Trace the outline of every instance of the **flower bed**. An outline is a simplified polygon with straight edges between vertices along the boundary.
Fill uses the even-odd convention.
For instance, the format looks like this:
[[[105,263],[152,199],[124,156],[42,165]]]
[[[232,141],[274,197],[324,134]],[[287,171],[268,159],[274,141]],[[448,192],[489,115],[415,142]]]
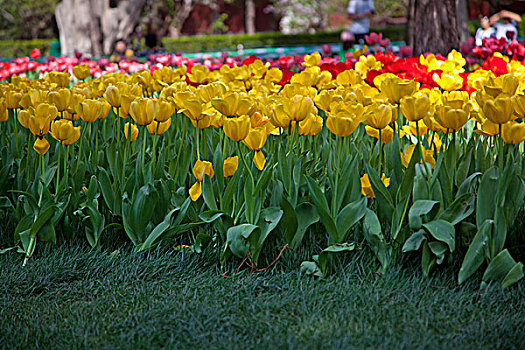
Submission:
[[[217,249],[220,264],[232,259],[258,272],[274,265],[287,248],[297,249],[308,240],[323,248],[300,268],[306,273],[324,277],[331,272],[333,258],[356,249],[368,249],[385,270],[402,254],[419,260],[425,276],[440,265],[460,262],[459,284],[484,266],[483,283],[500,283],[504,288],[523,278],[523,265],[510,256],[508,238],[523,240],[523,224],[515,220],[523,215],[525,191],[523,157],[525,101],[522,62],[495,53],[476,67],[455,50],[446,57],[435,55],[402,58],[379,50],[374,55],[356,51],[341,61],[315,53],[301,57],[283,57],[265,62],[255,57],[193,60],[171,55],[151,56],[148,61],[84,61],[80,58],[59,58],[40,64],[23,57],[2,66],[3,78],[11,81],[0,85],[1,157],[0,197],[3,232],[13,234],[28,263],[38,242],[53,242],[82,234],[93,247],[100,247],[101,236],[124,233],[139,251],[175,240],[182,243],[178,248],[198,253],[205,249]]]

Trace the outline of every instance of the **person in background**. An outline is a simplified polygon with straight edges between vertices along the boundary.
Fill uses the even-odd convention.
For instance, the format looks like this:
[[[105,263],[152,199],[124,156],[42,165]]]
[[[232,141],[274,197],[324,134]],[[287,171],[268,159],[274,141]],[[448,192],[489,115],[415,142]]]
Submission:
[[[488,17],[484,16],[486,17],[484,17],[480,19],[480,23],[481,27],[476,31],[475,38],[475,42],[476,46],[482,46],[483,44],[483,39],[487,39],[491,37],[496,35],[496,31],[495,30],[491,25]]]
[[[491,16],[489,19],[490,24],[493,25],[496,31],[496,39],[505,38],[509,40],[517,39],[517,30],[516,26],[512,24],[512,21],[519,22],[521,21],[521,17],[517,14],[506,10],[503,10]],[[499,22],[500,18],[504,23]]]
[[[361,45],[365,44],[365,35],[369,34],[370,23],[370,19],[374,13],[375,9],[373,0],[350,0],[347,9],[348,16],[352,22],[350,27],[349,32],[353,34],[355,42]]]

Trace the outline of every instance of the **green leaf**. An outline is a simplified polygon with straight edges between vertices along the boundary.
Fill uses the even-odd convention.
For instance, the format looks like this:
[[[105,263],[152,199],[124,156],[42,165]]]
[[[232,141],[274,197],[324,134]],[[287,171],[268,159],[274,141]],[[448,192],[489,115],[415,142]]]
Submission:
[[[476,224],[479,229],[486,219],[494,220],[495,216],[496,202],[498,186],[498,169],[494,167],[486,171],[481,180],[478,191],[476,206]]]
[[[291,249],[296,249],[300,244],[308,228],[313,224],[319,222],[319,215],[315,207],[311,203],[307,202],[303,202],[297,206],[296,210],[298,225],[296,232],[290,245]]]
[[[318,262],[321,270],[324,277],[327,273],[327,265],[329,253],[330,254],[353,251],[355,248],[355,243],[342,243],[340,244],[335,244],[328,247],[320,252]]]
[[[172,215],[179,210],[179,208],[175,208],[168,213],[165,217],[163,221],[156,226],[147,237],[145,241],[140,246],[139,251],[143,251],[149,249],[159,241],[164,233],[172,226],[171,221]]]
[[[523,267],[523,263],[519,263],[515,264],[513,268],[508,272],[504,279],[502,283],[502,288],[505,289],[522,279],[524,276]]]
[[[283,232],[285,240],[290,246],[297,231],[298,225],[298,220],[296,212],[293,207],[286,198],[282,198],[282,201],[280,206],[283,211],[283,216],[280,224],[280,228]]]
[[[382,265],[384,271],[389,263],[389,256],[388,251],[386,246],[386,242],[382,233],[380,222],[375,213],[364,205],[365,213],[363,227],[365,238],[374,253]]]
[[[442,242],[436,241],[432,241],[434,242],[428,242],[428,245],[430,250],[437,258],[437,264],[441,264],[444,260],[445,254],[448,249],[446,244]]]
[[[381,180],[376,170],[367,165],[367,171],[373,191],[376,197],[377,202],[379,207],[379,211],[387,222],[391,222],[394,210],[394,205],[392,197],[390,193],[387,189],[384,184]]]
[[[339,235],[337,229],[335,222],[333,218],[330,214],[327,201],[324,194],[320,190],[319,186],[311,177],[307,176],[307,182],[309,189],[311,195],[315,205],[321,221],[326,229],[329,235],[332,242],[338,242]]]
[[[455,225],[461,222],[470,216],[474,212],[475,206],[475,196],[470,193],[465,193],[455,199],[453,203],[450,204],[446,210],[440,213],[437,217],[438,219],[442,219],[449,222],[453,225]]]
[[[345,206],[339,213],[336,218],[336,223],[337,231],[339,235],[338,242],[342,242],[345,241],[346,235],[359,220],[365,215],[366,205],[366,197],[362,197],[362,198]]]
[[[256,265],[258,260],[259,255],[262,249],[264,243],[268,236],[277,226],[283,215],[283,211],[279,208],[275,207],[265,208],[261,213],[261,216],[258,225],[261,232],[259,238],[254,247],[254,251],[252,256],[254,265]]]
[[[208,179],[205,175],[205,178],[202,184],[202,193],[204,201],[210,210],[217,210],[216,200],[214,192],[212,183],[209,178]]]
[[[194,245],[195,252],[197,253],[201,253],[204,248],[211,242],[211,237],[209,234],[203,233],[199,233],[196,237]]]
[[[415,251],[420,249],[421,245],[426,239],[425,235],[425,231],[422,229],[420,229],[409,237],[403,246],[402,251],[404,253],[411,251]]]
[[[239,258],[245,258],[247,255],[254,242],[258,241],[261,231],[261,230],[258,226],[250,224],[243,224],[231,227],[227,230],[227,243],[232,253]]]
[[[53,205],[48,207],[38,214],[38,215],[35,221],[32,225],[29,234],[32,237],[34,237],[44,225],[53,215],[56,209],[57,208]]]
[[[409,219],[410,229],[417,230],[421,228],[423,223],[422,216],[429,215],[431,220],[439,210],[439,202],[430,200],[416,200],[413,204],[409,211]]]
[[[461,284],[473,274],[482,264],[486,256],[487,246],[489,241],[489,237],[491,237],[491,231],[495,223],[491,220],[487,219],[481,226],[474,237],[463,260],[458,277],[458,283]]]
[[[321,270],[316,262],[312,261],[305,261],[301,263],[300,270],[301,274],[308,276],[322,277],[322,273]]]
[[[226,213],[220,210],[209,210],[199,214],[199,218],[206,223],[211,223],[218,219],[219,218],[224,215],[228,215]]]
[[[423,225],[430,233],[433,237],[439,241],[446,243],[449,247],[450,251],[453,252],[455,248],[455,231],[454,226],[450,223],[446,221],[438,219],[424,224]]]
[[[488,266],[482,278],[484,283],[497,282],[502,282],[508,274],[514,267],[516,265],[516,261],[512,257],[507,249],[505,249],[496,256],[492,260]]]

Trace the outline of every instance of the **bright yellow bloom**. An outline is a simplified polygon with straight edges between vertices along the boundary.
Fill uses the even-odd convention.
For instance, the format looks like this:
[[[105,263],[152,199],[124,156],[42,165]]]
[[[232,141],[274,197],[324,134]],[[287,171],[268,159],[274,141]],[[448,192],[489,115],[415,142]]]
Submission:
[[[261,171],[263,170],[266,163],[266,159],[262,151],[259,150],[255,152],[253,159],[253,161],[257,169]]]
[[[193,66],[190,73],[186,74],[191,82],[200,84],[203,83],[207,82],[209,79],[210,74],[209,69],[205,66],[200,64],[196,64],[198,65]]]
[[[401,153],[401,161],[404,167],[408,167],[409,164],[414,151],[416,147],[420,147],[414,143],[406,148],[404,153]],[[436,163],[434,158],[433,156],[433,152],[434,151],[425,149],[424,152],[424,158],[425,162],[430,164],[432,168],[434,168]]]
[[[139,133],[139,130],[137,126],[128,122],[124,126],[124,130],[125,138],[130,140],[130,142],[134,142],[137,138]],[[129,131],[131,127],[131,135],[129,135]]]
[[[499,125],[494,123],[487,119],[486,119],[479,124],[479,128],[478,128],[472,131],[477,134],[490,137],[495,136],[499,134]]]
[[[250,129],[250,120],[248,116],[244,115],[240,117],[228,118],[224,120],[223,130],[226,135],[232,140],[236,142],[244,140],[247,136]]]
[[[524,141],[525,141],[525,124],[516,122],[510,122],[502,125],[502,138],[506,143],[513,144],[517,145]]]
[[[289,116],[291,121],[301,121],[305,119],[310,113],[316,113],[315,107],[311,98],[305,96],[297,95],[290,99],[284,99],[283,102],[284,112]]]
[[[449,91],[458,90],[462,88],[463,84],[463,78],[460,76],[456,74],[448,72],[443,72],[440,77],[437,73],[433,73],[433,80],[444,90]]]
[[[83,65],[77,65],[73,67],[73,75],[79,80],[84,80],[90,75],[90,71],[89,67],[85,64],[81,64]]]
[[[406,96],[401,99],[400,108],[401,111],[407,120],[414,122],[421,120],[429,114],[431,105],[429,98],[425,95],[423,95],[418,97],[414,96]]]
[[[23,96],[21,92],[14,90],[8,90],[5,96],[5,100],[7,108],[10,109],[16,109],[21,107],[21,101]]]
[[[363,196],[366,196],[370,198],[375,198],[375,195],[372,188],[369,177],[367,173],[366,173],[360,178],[361,186],[361,192]],[[390,178],[386,178],[384,173],[383,175],[382,173],[381,180],[385,186],[385,187],[389,187],[390,183]]]
[[[305,55],[304,58],[303,66],[308,67],[315,66],[319,66],[319,65],[321,61],[321,55],[318,53],[320,52],[315,52],[310,55]]]
[[[504,97],[504,95],[499,95],[496,99],[492,99],[488,98],[484,101],[482,108],[484,114],[487,119],[496,124],[504,124],[512,120],[513,116],[513,112],[512,101],[510,97]]]
[[[159,106],[158,101],[152,99],[146,98],[137,98],[130,104],[130,114],[133,119],[137,124],[145,126],[151,124],[159,110]]]
[[[393,118],[393,109],[391,105],[387,104],[373,104],[368,107],[366,115],[365,124],[373,128],[378,129],[384,129],[392,122]]]
[[[236,115],[238,110],[241,97],[238,92],[230,92],[225,95],[221,98],[214,98],[211,102],[213,107],[222,114],[227,117],[230,117]]]
[[[166,120],[168,121],[162,122],[158,122],[154,120],[149,124],[146,126],[149,133],[153,135],[158,134],[156,135],[161,135],[167,131],[170,128],[171,124],[171,119]]]
[[[232,157],[228,157],[228,158],[224,160],[223,169],[224,178],[225,177],[230,177],[234,175],[238,168],[239,162],[239,158],[238,156],[234,156]]]
[[[34,143],[33,148],[36,152],[42,155],[42,156],[46,154],[50,147],[50,145],[48,141],[44,138],[37,138]]]
[[[386,143],[388,143],[392,141],[394,133],[392,128],[389,126],[385,127],[387,128],[381,129],[381,142]],[[367,134],[379,140],[379,130],[375,128],[366,125],[365,129]],[[399,136],[403,137],[404,136],[404,132],[402,130]]]
[[[49,132],[51,122],[57,117],[58,113],[56,107],[48,104],[42,103],[37,106],[36,109],[31,108],[29,117],[28,122],[30,131],[36,136],[41,138]]]
[[[298,131],[299,135],[308,136],[312,136],[316,135],[322,130],[323,124],[323,118],[318,115],[314,115],[312,112],[307,118],[300,122],[299,123],[299,129]]]
[[[56,106],[58,111],[61,112],[65,111],[68,107],[71,96],[71,90],[64,88],[62,89],[58,89],[54,91],[50,91],[48,95],[48,99],[50,104],[52,104]]]
[[[84,122],[93,123],[98,119],[102,117],[103,110],[104,104],[98,100],[86,99],[76,106],[76,112]]]
[[[65,72],[61,72],[53,71],[48,74],[47,79],[50,82],[57,85],[58,88],[68,88],[69,86],[69,73]]]
[[[512,97],[513,105],[513,110],[515,115],[521,118],[525,118],[525,94],[521,93],[523,94],[516,95]]]
[[[329,130],[334,134],[340,137],[346,137],[352,134],[357,128],[360,122],[357,118],[353,118],[343,111],[338,112],[338,113],[328,116],[326,120],[326,125]]]
[[[207,175],[212,179],[214,175],[214,171],[211,163],[207,161],[197,160],[193,168],[193,174],[197,180],[195,184],[190,188],[189,193],[192,201],[196,201],[200,197],[202,193],[202,183],[204,180],[204,176]]]
[[[337,75],[336,81],[338,85],[349,86],[353,86],[361,84],[363,79],[360,73],[354,70],[346,70]]]
[[[63,145],[67,146],[72,144],[76,142],[80,137],[80,131],[81,127],[79,126],[75,127],[71,121],[65,119],[61,119],[52,123],[51,128],[51,133],[53,137]]]
[[[8,120],[9,116],[5,99],[1,98],[0,99],[0,122],[4,122]]]
[[[411,95],[417,90],[418,85],[416,81],[403,79],[396,77],[389,77],[381,82],[380,87],[381,92],[387,97],[390,102],[394,104],[398,104],[403,97]]]
[[[114,85],[109,85],[111,86],[108,86],[104,95],[104,97],[113,107],[117,108],[121,107],[121,94],[118,88]]]
[[[260,127],[262,128],[253,128],[249,129],[249,131],[247,135],[243,140],[243,142],[249,149],[254,150],[259,150],[263,148],[265,143],[267,139],[267,134],[265,128]]]

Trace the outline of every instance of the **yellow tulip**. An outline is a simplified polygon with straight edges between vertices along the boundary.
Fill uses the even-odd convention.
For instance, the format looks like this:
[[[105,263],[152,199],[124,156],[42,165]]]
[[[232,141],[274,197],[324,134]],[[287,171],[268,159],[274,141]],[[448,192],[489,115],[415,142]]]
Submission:
[[[30,114],[31,116],[30,110],[26,109],[25,110],[21,110],[18,114],[18,120],[19,122],[24,128],[29,129],[29,124]],[[30,108],[33,109],[33,107]]]
[[[525,141],[525,124],[516,122],[510,122],[502,125],[502,138],[504,142],[517,145],[524,141]]]
[[[79,105],[84,99],[85,98],[81,95],[76,93],[72,93],[71,98],[70,96],[69,104],[67,108],[67,112],[69,112],[75,120],[79,120],[79,116],[74,116],[78,113],[76,111],[77,105]]]
[[[239,158],[238,156],[234,156],[232,157],[228,157],[225,161],[224,159],[223,170],[224,177],[230,177],[234,175],[238,168],[239,162]]]
[[[235,116],[239,107],[240,99],[241,101],[240,95],[236,92],[231,92],[220,98],[213,98],[211,102],[213,107],[222,114],[227,117]]]
[[[435,120],[444,128],[456,132],[462,128],[466,124],[469,119],[470,109],[469,105],[466,105],[464,109],[454,109],[450,106],[436,105],[436,111],[434,115]]]
[[[521,118],[525,118],[525,94],[521,93],[523,94],[519,94],[512,97],[514,114]]]
[[[388,143],[392,141],[394,133],[392,128],[388,125],[387,127],[381,130],[381,142],[386,143]],[[367,134],[379,140],[379,130],[375,128],[366,125],[365,129]],[[401,137],[404,136],[404,132],[402,131],[400,135]]]
[[[282,79],[283,74],[281,70],[279,68],[275,68],[275,67],[268,70],[265,76],[265,80],[270,82],[277,83],[281,81]]]
[[[494,123],[487,119],[483,121],[477,129],[473,130],[473,132],[478,134],[481,135],[490,137],[495,136],[499,134],[499,125]]]
[[[104,92],[104,97],[112,106],[116,108],[120,108],[121,106],[121,94],[118,88],[114,85],[109,85],[107,88],[105,94]]]
[[[259,127],[261,128],[254,128],[250,129],[247,135],[244,139],[243,142],[249,149],[254,150],[259,150],[263,148],[267,138],[267,134],[265,128]]]
[[[190,73],[187,74],[188,78],[191,82],[201,84],[207,82],[209,79],[210,73],[208,68],[203,65],[199,64],[196,64],[198,65],[193,66]]]
[[[21,107],[20,103],[23,96],[21,92],[13,90],[8,90],[5,96],[5,100],[7,108],[10,109],[16,109]]]
[[[323,120],[321,116],[315,115],[312,112],[307,118],[300,122],[299,123],[299,129],[298,131],[299,135],[308,136],[313,136],[318,134],[322,129],[323,125]]]
[[[144,126],[150,124],[154,120],[157,113],[158,113],[159,107],[158,101],[152,99],[139,97],[131,102],[130,109],[130,114],[133,119],[137,124]]]
[[[76,142],[80,137],[80,132],[81,126],[75,127],[71,121],[65,119],[61,119],[52,123],[51,128],[51,135],[58,141],[62,144],[67,146],[72,144]]]
[[[517,89],[519,85],[519,78],[511,74],[505,74],[498,77],[489,76],[485,81],[483,85],[483,90],[489,95],[494,98],[495,98],[501,94],[505,94],[507,96],[511,96],[515,94]]]
[[[42,156],[46,154],[50,147],[50,145],[48,141],[44,138],[37,138],[34,143],[33,148],[36,152],[42,155]]]
[[[384,129],[392,122],[393,116],[393,109],[391,105],[385,104],[377,104],[368,106],[368,112],[364,114],[366,118],[364,123],[373,128],[378,129]]]
[[[422,123],[418,123],[417,127],[415,122],[409,122],[408,126],[406,125],[402,127],[402,129],[405,133],[413,136],[417,136],[417,128],[419,128],[419,134],[422,135],[426,134],[428,130],[426,124]]]
[[[315,52],[310,55],[305,55],[304,58],[303,66],[308,67],[315,66],[319,66],[319,65],[321,61],[321,55],[318,53],[320,52]]]
[[[93,123],[102,116],[104,104],[96,100],[86,99],[76,106],[76,111],[77,113],[83,121],[89,123]]]
[[[153,135],[158,134],[156,135],[161,135],[167,131],[171,125],[171,119],[166,120],[168,121],[162,122],[152,121],[151,123],[147,125],[147,129],[149,133]]]
[[[58,88],[68,88],[69,86],[69,73],[65,72],[59,72],[53,71],[49,73],[47,77],[48,81],[52,83],[57,85]]]
[[[137,138],[139,133],[139,130],[137,126],[128,122],[124,126],[124,130],[125,138],[130,140],[130,142],[134,142]],[[129,135],[129,131],[131,128],[131,135]]]
[[[3,122],[7,121],[9,116],[5,100],[2,98],[0,98],[0,122]]]
[[[346,137],[352,134],[357,128],[360,122],[354,118],[350,117],[348,114],[342,111],[341,112],[328,116],[326,120],[326,125],[329,130],[334,134],[340,137]]]
[[[42,137],[49,132],[51,122],[57,117],[58,113],[56,107],[48,104],[43,103],[38,105],[36,109],[31,109],[29,119],[28,119],[30,131],[37,137]]]
[[[289,127],[291,120],[287,113],[285,113],[284,109],[284,105],[280,104],[279,104],[272,108],[270,113],[269,116],[272,123],[275,127],[281,127],[287,129]]]
[[[406,148],[404,153],[401,153],[401,161],[404,167],[408,167],[409,164],[414,151],[417,146],[416,144],[412,144]],[[434,158],[433,156],[433,152],[434,151],[425,149],[423,157],[425,162],[430,164],[432,168],[434,168],[436,163]]]
[[[49,103],[55,105],[58,111],[61,112],[65,111],[68,107],[71,96],[71,90],[65,88],[63,89],[58,89],[54,91],[50,91],[48,95],[48,99]]]
[[[379,87],[382,93],[387,97],[390,102],[394,104],[398,104],[403,97],[411,95],[416,91],[418,86],[416,81],[412,80],[402,79],[398,77],[387,77],[381,82]]]
[[[292,98],[283,100],[284,112],[289,116],[291,121],[301,121],[305,119],[310,113],[316,113],[315,107],[311,98],[305,96],[297,95]]]
[[[437,73],[433,73],[433,80],[444,90],[449,91],[458,90],[463,87],[463,78],[460,76],[451,72],[443,72],[440,77]]]
[[[346,70],[337,75],[336,81],[338,85],[349,86],[354,86],[362,83],[363,78],[362,77],[360,73],[354,70]]]
[[[85,64],[81,64],[83,65],[77,65],[73,67],[73,75],[79,80],[84,80],[90,75],[90,71],[89,67]]]
[[[230,118],[226,118],[224,121],[223,130],[226,135],[232,140],[237,142],[243,140],[247,137],[250,127],[250,120],[248,116],[244,115],[245,116]]]
[[[175,113],[175,108],[173,104],[167,100],[159,99],[158,102],[159,107],[158,112],[155,116],[155,121],[160,122],[167,122],[165,121],[171,120],[171,116]]]
[[[513,117],[513,113],[512,102],[511,98],[501,95],[494,99],[487,98],[484,102],[482,109],[484,114],[487,119],[496,124],[504,124],[510,121]]]
[[[262,151],[259,150],[255,152],[253,159],[253,161],[257,169],[261,171],[263,170],[266,163],[266,159]]]
[[[407,96],[402,98],[400,102],[400,109],[403,114],[407,120],[414,122],[421,120],[429,114],[431,105],[428,96],[423,95],[418,97],[414,96]]]
[[[367,173],[366,173],[360,178],[361,186],[361,192],[363,196],[366,196],[370,198],[375,198],[375,195],[372,188],[369,177]],[[386,178],[385,174],[382,174],[381,179],[381,180],[385,186],[385,187],[389,187],[390,183],[390,178]]]

